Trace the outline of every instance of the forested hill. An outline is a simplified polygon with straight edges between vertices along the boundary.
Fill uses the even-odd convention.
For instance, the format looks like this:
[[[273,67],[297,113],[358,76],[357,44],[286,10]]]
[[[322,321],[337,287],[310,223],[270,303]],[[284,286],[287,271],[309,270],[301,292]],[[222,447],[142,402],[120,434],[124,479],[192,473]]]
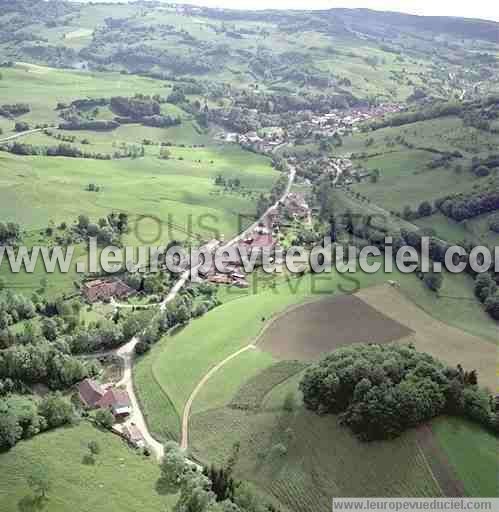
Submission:
[[[385,12],[368,9],[357,9],[335,8],[327,10],[313,11],[286,11],[274,10],[254,11],[202,8],[200,12],[204,15],[215,18],[229,20],[239,20],[270,21],[282,24],[288,23],[300,26],[305,30],[313,27],[318,30],[332,30],[339,31],[340,27],[346,31],[353,30],[366,34],[378,35],[382,33],[424,32],[438,34],[447,34],[461,38],[476,38],[486,41],[499,42],[499,23],[486,20],[436,16],[420,16],[394,12]]]
[[[499,92],[499,24],[491,21],[424,17],[359,9],[333,9],[325,11],[249,11],[208,8],[159,2],[106,3],[28,0],[0,0],[0,63],[25,62],[55,67],[140,74],[160,79],[186,82],[203,81],[203,92],[197,84],[198,93],[217,97],[226,95],[228,88],[302,98],[311,96],[315,104],[323,96],[333,98],[331,104],[358,105],[364,102],[404,102],[423,97],[447,100],[475,98]]]

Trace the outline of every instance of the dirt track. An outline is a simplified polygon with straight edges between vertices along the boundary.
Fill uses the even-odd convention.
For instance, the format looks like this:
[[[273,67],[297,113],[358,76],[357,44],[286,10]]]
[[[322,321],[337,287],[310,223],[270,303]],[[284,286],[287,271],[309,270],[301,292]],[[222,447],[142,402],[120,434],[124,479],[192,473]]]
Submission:
[[[452,366],[460,364],[467,370],[475,369],[478,373],[479,384],[495,391],[497,387],[496,366],[498,354],[498,347],[493,343],[476,336],[467,333],[433,318],[408,299],[398,290],[388,285],[382,285],[360,291],[355,295],[371,306],[387,316],[403,324],[415,332],[411,338],[417,349],[428,353]]]

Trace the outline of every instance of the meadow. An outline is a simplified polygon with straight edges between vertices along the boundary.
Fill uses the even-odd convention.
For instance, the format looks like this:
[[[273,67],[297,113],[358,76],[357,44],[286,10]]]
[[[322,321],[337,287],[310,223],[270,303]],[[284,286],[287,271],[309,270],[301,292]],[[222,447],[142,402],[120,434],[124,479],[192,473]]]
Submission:
[[[156,462],[139,454],[130,448],[119,438],[96,428],[86,421],[82,421],[79,425],[60,429],[42,434],[26,441],[22,441],[8,452],[0,453],[0,468],[2,468],[0,482],[1,510],[19,510],[26,511],[39,510],[26,479],[34,467],[41,465],[45,471],[50,483],[50,489],[46,501],[42,503],[42,509],[57,512],[63,512],[76,508],[82,511],[110,512],[117,511],[156,511],[175,504],[175,497],[160,494],[155,486],[160,474]],[[83,464],[83,456],[89,452],[87,445],[91,441],[96,441],[102,450],[95,458],[95,464]]]
[[[109,98],[113,96],[132,96],[139,93],[152,95],[156,94],[167,95],[166,82],[133,75],[125,75],[114,72],[96,72],[59,69],[27,63],[18,63],[14,68],[2,68],[2,80],[0,80],[0,95],[2,99],[2,104],[25,103],[30,105],[31,111],[17,119],[34,124],[56,124],[60,122],[59,113],[56,108],[58,102],[69,103],[74,100],[86,98]],[[13,121],[3,120],[3,127],[7,126],[13,129]]]
[[[493,134],[464,125],[462,120],[456,117],[445,117],[433,120],[423,121],[399,127],[389,127],[366,133],[358,133],[344,138],[339,153],[345,155],[356,155],[355,163],[368,170],[379,169],[381,174],[376,184],[368,180],[352,185],[352,190],[368,197],[375,203],[382,205],[386,209],[401,212],[406,204],[416,209],[423,200],[433,201],[446,194],[468,191],[480,180],[469,172],[472,157],[485,157],[494,151],[496,146],[496,138]],[[459,151],[463,157],[454,160],[449,168],[441,167],[430,169],[426,166],[439,156],[432,151]],[[461,165],[461,172],[455,172],[455,165]],[[412,148],[402,144],[402,140]]]
[[[247,411],[235,409],[227,402],[212,409],[194,414],[191,420],[191,450],[202,460],[214,460],[220,464],[227,460],[235,443],[239,441],[241,446],[236,472],[237,477],[248,479],[291,510],[313,511],[326,509],[332,496],[408,496],[439,496],[442,491],[434,480],[412,432],[394,441],[365,444],[360,442],[346,429],[339,427],[336,416],[318,416],[304,410],[297,386],[302,374],[297,374],[272,389],[263,399],[261,411]],[[220,371],[222,375],[206,386],[214,389],[222,378],[233,371],[232,362]],[[285,398],[288,402],[290,393],[295,404],[292,411],[283,409]],[[286,448],[277,450],[277,444]],[[254,378],[254,387],[259,378]],[[238,390],[234,384],[233,393]]]
[[[134,369],[134,376],[138,393],[144,408],[149,426],[159,439],[180,438],[180,418],[185,405],[196,385],[207,372],[221,360],[255,340],[272,319],[277,317],[288,308],[307,302],[381,284],[390,279],[396,280],[404,294],[420,308],[443,322],[490,341],[497,343],[497,326],[473,298],[473,293],[468,276],[460,275],[445,279],[440,298],[430,291],[413,275],[405,275],[398,273],[387,275],[382,273],[370,274],[359,272],[350,276],[336,274],[311,276],[310,274],[287,281],[285,277],[271,281],[258,281],[248,290],[221,289],[223,304],[201,318],[194,320],[174,334],[165,337],[153,347],[151,353],[140,359]],[[238,385],[276,362],[272,355],[259,350],[250,350],[242,354],[228,365],[224,372],[215,374],[210,381],[217,385],[202,388],[193,405],[193,412],[200,412],[229,402]]]
[[[201,132],[185,114],[183,125],[165,129],[133,125],[123,125],[113,132],[57,131],[60,135],[77,137],[74,145],[84,151],[108,154],[127,146],[140,146],[147,139],[144,157],[113,160],[102,160],[36,156],[19,156],[0,152],[0,218],[19,223],[25,232],[25,244],[47,242],[36,233],[50,226],[55,227],[64,222],[70,225],[83,213],[94,222],[112,212],[125,212],[129,215],[130,233],[122,239],[125,245],[159,245],[173,239],[184,240],[190,236],[208,239],[223,236],[230,238],[254,219],[257,195],[270,189],[279,175],[271,167],[269,159],[243,150],[237,146],[213,142],[208,132]],[[0,80],[0,88],[7,84],[11,102],[26,100],[15,86],[14,77],[25,72],[28,76],[27,85],[38,103],[32,104],[32,112],[22,117],[31,120],[31,115],[41,122],[56,114],[54,107],[57,101],[115,93],[110,90],[111,84],[120,86],[118,75],[86,76],[91,84],[86,88],[78,73],[41,68],[40,73],[15,68],[7,70],[6,79]],[[37,290],[45,274],[40,261],[34,274],[21,273],[13,276],[3,264],[0,272],[9,285],[31,291]],[[51,295],[74,291],[75,268],[70,274],[52,274],[47,293]],[[131,94],[138,91],[153,91],[154,81],[126,76],[124,80],[127,86],[120,87],[119,94]],[[24,137],[21,141],[38,146],[53,146],[59,144],[58,140],[43,133],[35,133]],[[227,179],[238,178],[242,186],[237,192],[214,186],[214,178],[219,175]],[[169,159],[159,159],[160,143],[169,142]],[[173,105],[162,105],[173,115],[183,112]],[[90,183],[99,186],[99,192],[86,191]],[[85,256],[85,247],[79,247],[76,254],[81,258]],[[71,86],[78,82],[83,84],[80,89]]]
[[[498,461],[497,456],[499,445],[496,437],[472,423],[454,418],[446,418],[435,421],[432,425],[432,430],[455,472],[460,478],[464,484],[465,492],[470,496],[484,497],[497,496],[497,487]]]

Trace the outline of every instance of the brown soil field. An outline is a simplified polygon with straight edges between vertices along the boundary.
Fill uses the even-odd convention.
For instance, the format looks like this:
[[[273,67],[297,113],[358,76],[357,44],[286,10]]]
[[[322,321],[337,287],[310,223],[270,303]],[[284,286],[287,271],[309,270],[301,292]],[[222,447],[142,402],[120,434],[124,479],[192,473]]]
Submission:
[[[497,390],[496,366],[498,355],[498,347],[493,343],[476,336],[467,333],[433,318],[403,295],[399,290],[388,285],[383,285],[364,289],[357,293],[357,297],[383,314],[405,325],[415,333],[411,338],[417,349],[428,353],[452,366],[460,364],[467,370],[475,369],[478,373],[479,384],[487,387],[492,391]]]
[[[364,342],[386,343],[395,341],[413,334],[412,330],[404,325],[380,312],[359,298],[353,295],[339,295],[339,296],[303,305],[283,314],[265,330],[258,342],[258,346],[279,359],[309,361],[313,361],[341,346]]]

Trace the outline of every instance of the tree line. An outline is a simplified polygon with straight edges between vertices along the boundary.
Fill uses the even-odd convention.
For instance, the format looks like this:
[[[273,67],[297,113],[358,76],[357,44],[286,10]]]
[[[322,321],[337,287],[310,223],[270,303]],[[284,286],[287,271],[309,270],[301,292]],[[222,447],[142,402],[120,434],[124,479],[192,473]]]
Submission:
[[[12,448],[16,443],[22,439],[28,439],[42,432],[62,426],[73,422],[76,418],[75,412],[70,402],[59,393],[50,393],[37,401],[22,397],[8,396],[4,398],[0,398],[0,450]],[[18,407],[16,401],[22,400],[22,407]]]

